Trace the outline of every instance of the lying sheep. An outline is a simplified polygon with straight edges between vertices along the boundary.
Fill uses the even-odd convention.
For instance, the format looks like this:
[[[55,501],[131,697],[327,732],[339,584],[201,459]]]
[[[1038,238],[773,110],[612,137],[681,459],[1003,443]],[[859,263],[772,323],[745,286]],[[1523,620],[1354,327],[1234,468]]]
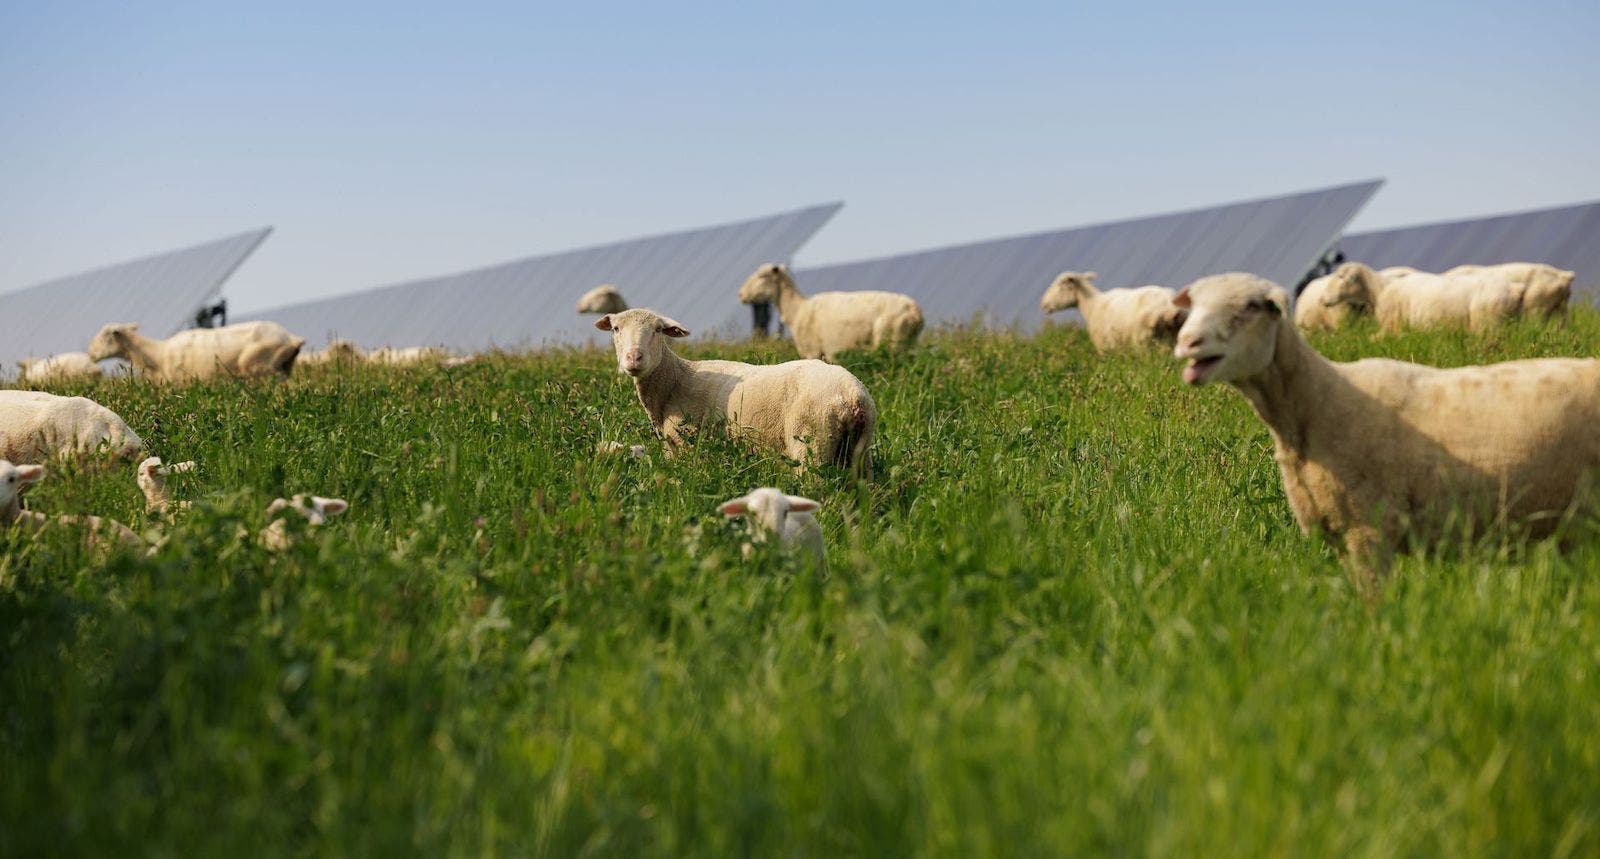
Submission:
[[[291,334],[278,323],[257,321],[210,329],[185,330],[165,340],[152,339],[139,334],[137,323],[108,324],[99,331],[89,345],[88,356],[96,361],[114,357],[124,357],[146,376],[154,380],[171,382],[209,379],[219,375],[250,377],[276,374],[289,375],[305,340]]]
[[[1384,278],[1364,264],[1348,261],[1335,270],[1328,288],[1326,303],[1339,303],[1354,307],[1370,306],[1382,329],[1391,333],[1408,328],[1417,329],[1462,326],[1478,331],[1514,318],[1521,313],[1522,295],[1520,289],[1474,273],[1448,276],[1417,272],[1393,278]]]
[[[35,534],[52,525],[84,530],[89,547],[103,550],[114,545],[129,548],[145,548],[145,543],[133,530],[113,519],[91,515],[60,515],[53,517],[40,513],[21,509],[20,495],[26,488],[43,479],[46,467],[36,464],[15,465],[6,459],[0,459],[0,530],[16,529]]]
[[[431,363],[440,364],[450,356],[443,350],[435,347],[425,347],[415,346],[401,348],[385,347],[368,352],[364,357],[368,363],[383,366],[408,367]]]
[[[130,459],[143,451],[143,442],[121,417],[107,408],[84,397],[66,397],[44,392],[20,390],[0,390],[0,458],[15,462],[33,462],[70,457],[83,461],[103,453],[119,459]]]
[[[80,378],[99,378],[104,374],[100,365],[83,352],[67,352],[43,359],[29,358],[18,362],[22,381],[32,384],[42,384]]]
[[[1562,316],[1566,313],[1575,272],[1540,263],[1517,262],[1486,266],[1476,265],[1457,266],[1443,273],[1446,277],[1471,274],[1481,275],[1520,293],[1522,297],[1522,313],[1546,319]]]
[[[683,338],[690,333],[679,323],[643,308],[602,316],[594,325],[600,330],[612,332],[619,370],[635,379],[638,396],[656,432],[674,447],[683,444],[685,425],[726,422],[731,432],[778,451],[801,463],[826,462],[849,466],[860,476],[870,471],[869,450],[877,418],[876,405],[861,382],[846,369],[810,359],[763,366],[723,360],[688,361],[668,349],[666,338]]]
[[[299,355],[296,360],[296,366],[317,366],[331,364],[353,364],[361,362],[364,357],[356,345],[349,340],[335,339],[330,341],[324,349],[309,353]]]
[[[627,304],[615,286],[610,284],[605,284],[593,288],[584,294],[577,303],[577,312],[581,314],[600,314],[619,313],[628,309]]]
[[[1330,301],[1328,291],[1336,275],[1330,274],[1315,279],[1308,283],[1294,301],[1293,315],[1295,325],[1303,331],[1335,330],[1343,327],[1358,315],[1362,315],[1369,309],[1336,300]]]
[[[718,511],[728,517],[746,516],[755,522],[751,538],[755,542],[763,542],[775,534],[783,549],[802,552],[809,556],[820,570],[826,571],[826,551],[822,529],[813,514],[820,505],[815,501],[804,497],[787,495],[777,488],[762,487],[750,491],[747,495],[728,500],[719,506]]]
[[[1180,292],[1177,301],[1191,310],[1173,353],[1188,362],[1182,377],[1189,386],[1221,381],[1239,389],[1270,429],[1288,501],[1303,532],[1317,529],[1342,542],[1362,583],[1386,569],[1389,554],[1408,537],[1434,543],[1453,527],[1517,522],[1536,537],[1550,533],[1566,515],[1588,506],[1585,491],[1600,465],[1600,361],[1568,359],[1525,360],[1443,370],[1384,358],[1333,364],[1315,351],[1282,319],[1286,294],[1272,283],[1253,275],[1236,273],[1200,279]]]
[[[294,540],[285,523],[284,516],[286,511],[296,513],[305,519],[307,529],[322,525],[330,517],[344,513],[349,505],[344,499],[328,498],[305,494],[295,494],[292,499],[276,498],[265,510],[271,523],[259,533],[258,537],[263,546],[271,551],[281,552],[293,545]]]
[[[1158,286],[1100,291],[1092,285],[1097,276],[1095,272],[1063,272],[1052,283],[1041,298],[1040,307],[1047,314],[1076,307],[1082,315],[1090,338],[1097,351],[1102,353],[1123,348],[1144,348],[1154,345],[1170,345],[1184,317],[1183,311],[1172,304],[1173,290]]]
[[[884,291],[826,292],[807,297],[800,293],[786,266],[777,263],[760,266],[739,289],[738,300],[746,304],[776,304],[782,321],[790,330],[800,355],[805,358],[821,358],[832,363],[841,352],[885,347],[893,352],[910,349],[925,324],[918,302],[908,296]]]

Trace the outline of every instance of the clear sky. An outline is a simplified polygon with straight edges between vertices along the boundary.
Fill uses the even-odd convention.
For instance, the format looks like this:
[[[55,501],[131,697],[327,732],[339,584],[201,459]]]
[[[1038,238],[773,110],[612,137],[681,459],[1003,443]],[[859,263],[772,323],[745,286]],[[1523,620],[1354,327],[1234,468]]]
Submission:
[[[843,199],[847,208],[800,253],[800,263],[821,263],[1237,200],[1380,176],[1390,182],[1355,224],[1359,229],[1600,199],[1600,2],[1436,3],[863,3],[707,4],[0,2],[0,290],[270,224],[278,230],[227,287],[239,311],[537,254]]]

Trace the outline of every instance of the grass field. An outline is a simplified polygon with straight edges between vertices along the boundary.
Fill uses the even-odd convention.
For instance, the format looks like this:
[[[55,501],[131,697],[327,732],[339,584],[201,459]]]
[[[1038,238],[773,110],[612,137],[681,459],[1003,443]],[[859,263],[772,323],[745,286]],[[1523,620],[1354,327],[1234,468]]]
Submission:
[[[173,390],[114,380],[93,389],[167,459],[199,459],[201,471],[173,482],[195,505],[157,557],[96,559],[68,536],[0,544],[0,855],[898,856],[1076,855],[1225,856],[1600,856],[1600,540],[1567,550],[1490,540],[1400,562],[1375,605],[1355,594],[1331,549],[1298,533],[1283,497],[1266,429],[1230,389],[1185,389],[1170,356],[1095,358],[1081,330],[1051,329],[1035,337],[942,332],[909,357],[862,356],[852,363],[881,408],[874,480],[859,486],[832,469],[796,478],[785,463],[709,434],[681,458],[594,461],[597,440],[648,441],[647,420],[608,351],[502,358],[452,370],[311,372],[284,383],[223,383]],[[1316,341],[1334,358],[1376,354],[1450,365],[1536,355],[1595,355],[1600,315],[1579,310],[1564,328],[1374,339],[1365,329]],[[769,552],[741,562],[742,525],[714,514],[716,503],[767,483],[822,500],[832,572],[824,580]],[[274,495],[298,491],[345,496],[353,510],[279,557],[238,536]],[[31,495],[32,507],[145,521],[130,467],[108,474],[54,474]],[[779,343],[684,349],[764,361],[790,357]]]

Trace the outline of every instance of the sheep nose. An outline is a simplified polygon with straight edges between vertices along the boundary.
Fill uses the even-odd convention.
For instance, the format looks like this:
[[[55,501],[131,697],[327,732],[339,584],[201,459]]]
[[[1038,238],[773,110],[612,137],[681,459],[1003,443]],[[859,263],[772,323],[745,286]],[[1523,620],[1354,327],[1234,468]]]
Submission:
[[[1180,331],[1180,335],[1176,351],[1181,355],[1184,353],[1191,353],[1200,349],[1206,343],[1204,335],[1200,334],[1192,334],[1187,336],[1183,336]]]

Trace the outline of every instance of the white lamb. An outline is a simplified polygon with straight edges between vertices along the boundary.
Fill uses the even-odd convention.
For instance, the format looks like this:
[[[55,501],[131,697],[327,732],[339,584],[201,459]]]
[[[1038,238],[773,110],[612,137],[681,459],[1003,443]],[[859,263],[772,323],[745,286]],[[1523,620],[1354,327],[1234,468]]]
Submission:
[[[179,381],[202,380],[221,375],[248,377],[290,373],[305,340],[291,334],[278,323],[257,320],[219,328],[185,330],[165,340],[152,339],[139,334],[137,323],[108,324],[99,331],[89,345],[88,354],[95,361],[113,357],[124,357],[146,376],[157,381]]]
[[[800,463],[825,462],[849,466],[860,476],[870,471],[869,450],[877,418],[876,404],[860,381],[846,369],[810,359],[761,366],[722,360],[688,361],[668,349],[666,339],[687,337],[689,333],[681,324],[644,308],[602,316],[595,324],[598,329],[612,332],[619,370],[635,379],[638,396],[656,432],[674,447],[683,444],[686,425],[726,423],[731,433],[783,453]]]
[[[164,466],[161,457],[148,457],[139,464],[136,470],[136,481],[146,499],[146,512],[165,516],[169,515],[172,509],[187,509],[192,505],[187,501],[173,502],[166,484],[166,478],[169,474],[191,472],[197,467],[195,461],[186,461]]]
[[[35,533],[53,525],[59,525],[84,531],[89,545],[94,548],[105,549],[113,545],[129,548],[145,548],[144,541],[131,529],[113,519],[91,515],[60,515],[52,517],[41,513],[22,509],[20,499],[22,491],[45,477],[45,467],[37,464],[15,465],[6,459],[0,459],[0,530],[15,529]]]
[[[1540,263],[1515,262],[1487,266],[1475,265],[1459,265],[1443,273],[1447,277],[1466,274],[1478,274],[1505,285],[1522,294],[1522,313],[1547,319],[1561,316],[1566,313],[1575,272]]]
[[[15,462],[34,462],[71,457],[83,461],[104,454],[120,459],[130,459],[144,450],[143,442],[121,417],[107,408],[85,397],[66,397],[44,392],[20,390],[0,390],[0,458]]]
[[[1329,298],[1329,289],[1336,276],[1331,274],[1312,279],[1294,300],[1293,316],[1295,325],[1303,331],[1334,330],[1341,328],[1367,309]]]
[[[615,286],[610,284],[603,284],[588,291],[580,298],[577,304],[577,312],[581,314],[599,314],[618,313],[628,309],[627,304]]]
[[[1342,542],[1362,585],[1386,569],[1390,553],[1410,537],[1427,544],[1449,536],[1452,529],[1517,522],[1536,537],[1550,533],[1566,515],[1592,510],[1586,490],[1600,465],[1600,360],[1554,359],[1518,361],[1446,370],[1380,358],[1335,364],[1314,351],[1282,317],[1286,293],[1261,277],[1236,273],[1200,279],[1179,293],[1178,301],[1191,309],[1173,354],[1188,361],[1182,377],[1190,386],[1222,381],[1239,389],[1270,429],[1289,504],[1304,533],[1317,529]]]
[[[813,514],[820,505],[815,501],[804,497],[788,495],[774,487],[761,487],[750,491],[747,495],[726,501],[719,506],[719,511],[727,517],[745,516],[754,521],[756,527],[752,528],[751,539],[755,542],[764,542],[773,535],[786,550],[802,552],[809,556],[819,570],[826,571],[826,550],[822,529]]]
[[[893,352],[910,349],[925,324],[918,302],[906,295],[882,291],[826,292],[807,297],[800,292],[786,266],[779,264],[762,265],[740,286],[738,301],[747,304],[776,304],[782,321],[789,328],[798,351],[805,358],[820,358],[832,363],[841,352],[884,347]]]
[[[295,494],[292,499],[276,498],[265,510],[271,523],[259,533],[258,537],[264,547],[271,551],[281,552],[293,545],[294,539],[285,523],[284,517],[287,512],[297,513],[304,518],[308,529],[322,525],[327,519],[345,512],[349,505],[344,499],[328,498],[305,494]]]
[[[1041,297],[1040,308],[1047,314],[1076,307],[1084,318],[1089,338],[1099,353],[1125,348],[1137,349],[1160,345],[1170,345],[1184,317],[1183,311],[1172,304],[1174,290],[1154,285],[1130,289],[1099,290],[1092,284],[1098,275],[1094,272],[1062,272]]]
[[[1475,273],[1448,276],[1419,272],[1386,279],[1362,263],[1347,262],[1335,270],[1328,288],[1326,302],[1371,307],[1382,329],[1391,333],[1407,328],[1418,329],[1464,326],[1476,331],[1486,329],[1520,315],[1522,302],[1521,289]]]
[[[18,362],[22,381],[33,384],[42,384],[66,380],[84,378],[99,378],[104,374],[100,365],[83,352],[67,352],[43,359],[29,358]]]

